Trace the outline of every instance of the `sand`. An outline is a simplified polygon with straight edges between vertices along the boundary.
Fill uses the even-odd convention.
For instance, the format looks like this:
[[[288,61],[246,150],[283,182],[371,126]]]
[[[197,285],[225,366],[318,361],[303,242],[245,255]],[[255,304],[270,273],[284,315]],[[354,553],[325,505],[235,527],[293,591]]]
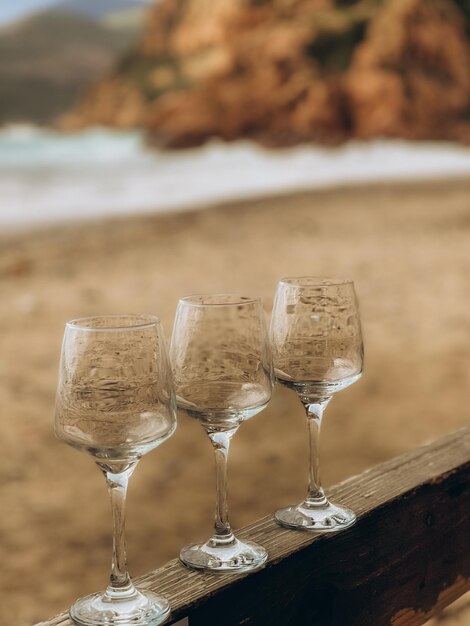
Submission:
[[[363,379],[337,396],[328,408],[322,438],[323,479],[327,486],[459,427],[469,422],[470,354],[470,181],[391,185],[300,194],[239,203],[176,215],[123,218],[0,237],[0,426],[2,449],[0,460],[0,582],[3,626],[30,625],[66,608],[78,596],[105,586],[110,558],[110,513],[103,478],[90,459],[56,440],[51,427],[60,344],[65,320],[89,314],[129,312],[158,313],[169,337],[175,308],[179,296],[200,292],[231,291],[261,295],[269,314],[276,282],[283,275],[346,275],[355,279],[361,305],[366,347],[366,367]],[[131,571],[135,576],[174,557],[184,543],[207,537],[211,529],[214,492],[212,450],[203,430],[183,415],[173,438],[143,459],[131,481],[128,506],[128,549]],[[241,428],[233,442],[230,463],[230,507],[233,526],[239,527],[303,496],[306,484],[307,439],[302,410],[292,392],[278,388],[269,408]]]

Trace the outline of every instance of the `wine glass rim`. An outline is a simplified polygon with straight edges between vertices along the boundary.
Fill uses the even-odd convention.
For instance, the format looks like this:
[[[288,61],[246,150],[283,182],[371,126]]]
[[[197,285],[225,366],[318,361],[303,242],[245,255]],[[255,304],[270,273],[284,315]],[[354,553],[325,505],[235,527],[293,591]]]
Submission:
[[[295,277],[284,277],[280,279],[279,283],[297,287],[312,286],[330,286],[351,285],[355,284],[353,280],[349,278],[308,276],[299,276]]]
[[[260,297],[242,296],[238,294],[228,293],[213,293],[211,294],[196,294],[187,296],[180,298],[179,303],[182,304],[195,307],[201,307],[214,306],[218,307],[235,306],[241,306],[249,304],[260,303]],[[233,300],[229,302],[204,302],[205,299],[211,299],[214,298],[232,298]]]
[[[100,315],[86,316],[70,320],[66,322],[66,327],[76,330],[94,332],[123,332],[138,329],[144,329],[159,325],[160,321],[157,316],[149,314],[111,314],[109,315]],[[95,326],[89,324],[94,320],[106,320],[110,320],[110,323],[103,326]],[[129,323],[125,324],[112,323],[112,321],[125,320],[129,320]]]

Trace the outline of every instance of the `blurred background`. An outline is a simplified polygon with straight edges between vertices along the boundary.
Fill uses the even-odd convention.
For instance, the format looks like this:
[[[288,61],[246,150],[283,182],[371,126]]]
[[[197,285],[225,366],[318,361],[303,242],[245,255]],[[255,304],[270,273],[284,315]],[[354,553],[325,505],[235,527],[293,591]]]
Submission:
[[[284,275],[336,275],[354,278],[360,300],[366,345],[366,369],[362,380],[336,396],[328,409],[322,439],[323,478],[327,486],[469,423],[470,291],[470,1],[442,0],[6,0],[0,4],[0,436],[3,446],[0,462],[0,585],[2,626],[27,626],[65,609],[78,596],[102,588],[107,580],[111,546],[111,519],[104,481],[90,459],[55,440],[51,428],[62,327],[68,319],[90,314],[136,312],[159,314],[170,337],[177,298],[192,293],[230,291],[261,295],[269,317],[277,280]],[[174,558],[183,544],[210,535],[214,496],[213,451],[201,427],[182,415],[174,437],[142,461],[131,482],[128,511],[128,552],[133,576]],[[293,393],[279,388],[270,406],[238,431],[231,450],[229,490],[232,525],[236,528],[304,497],[308,446],[303,413]],[[469,596],[448,609],[438,623],[461,626],[470,622]]]

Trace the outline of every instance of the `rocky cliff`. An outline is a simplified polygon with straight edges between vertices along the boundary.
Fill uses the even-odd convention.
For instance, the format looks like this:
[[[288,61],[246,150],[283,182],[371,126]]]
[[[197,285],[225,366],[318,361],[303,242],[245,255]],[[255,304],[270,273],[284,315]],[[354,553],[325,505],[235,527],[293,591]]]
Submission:
[[[433,139],[470,140],[470,1],[423,0],[161,0],[149,13],[146,30],[137,48],[125,57],[110,77],[98,84],[65,122],[68,127],[96,124],[146,127],[159,145],[185,147],[199,144],[214,136],[229,140],[249,137],[270,145],[286,145],[306,141],[334,143],[350,138],[401,137],[412,139]]]

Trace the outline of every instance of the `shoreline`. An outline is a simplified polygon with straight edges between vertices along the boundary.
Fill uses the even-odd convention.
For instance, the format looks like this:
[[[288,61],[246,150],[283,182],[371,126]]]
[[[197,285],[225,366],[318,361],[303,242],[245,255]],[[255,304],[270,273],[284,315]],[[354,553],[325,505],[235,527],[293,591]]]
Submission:
[[[18,231],[25,228],[90,218],[147,213],[179,213],[229,202],[244,201],[297,192],[383,184],[419,183],[436,179],[470,178],[470,149],[454,144],[438,143],[418,144],[392,140],[367,143],[356,142],[328,149],[316,146],[301,146],[280,151],[269,151],[249,142],[226,144],[214,142],[201,148],[180,152],[152,152],[144,150],[140,133],[113,133],[97,130],[74,136],[65,136],[59,141],[39,131],[32,136],[12,141],[0,138],[0,226],[3,230]]]
[[[20,239],[50,234],[59,235],[68,231],[92,228],[104,228],[133,221],[140,222],[147,220],[152,221],[161,218],[165,220],[174,218],[179,221],[189,215],[207,212],[234,211],[255,204],[272,203],[294,201],[308,197],[316,198],[338,194],[371,194],[388,190],[401,190],[418,194],[431,188],[439,192],[451,185],[455,189],[468,187],[470,192],[470,174],[457,174],[453,176],[412,178],[382,181],[337,184],[330,186],[311,188],[300,188],[256,194],[252,196],[202,202],[190,206],[170,207],[166,209],[129,211],[129,213],[88,216],[81,218],[77,216],[40,223],[34,222],[24,226],[17,225],[9,227],[0,223],[0,244],[11,239]]]

